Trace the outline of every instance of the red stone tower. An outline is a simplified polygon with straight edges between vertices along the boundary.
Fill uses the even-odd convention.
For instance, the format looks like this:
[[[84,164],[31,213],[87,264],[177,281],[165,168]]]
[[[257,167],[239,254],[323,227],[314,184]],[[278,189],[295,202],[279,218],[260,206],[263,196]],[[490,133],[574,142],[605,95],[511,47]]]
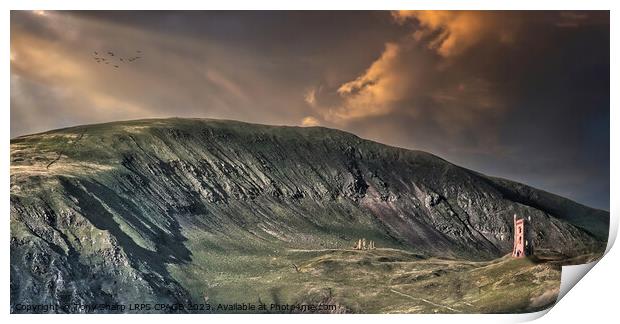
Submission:
[[[530,254],[530,248],[528,240],[526,234],[525,219],[517,219],[517,215],[514,215],[514,244],[512,256],[518,258],[523,257]]]

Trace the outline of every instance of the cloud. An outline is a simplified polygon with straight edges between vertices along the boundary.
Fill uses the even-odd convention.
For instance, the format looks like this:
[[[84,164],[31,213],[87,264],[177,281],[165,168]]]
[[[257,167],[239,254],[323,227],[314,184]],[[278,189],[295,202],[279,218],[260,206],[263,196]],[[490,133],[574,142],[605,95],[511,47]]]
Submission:
[[[316,126],[320,125],[320,123],[318,119],[314,117],[310,116],[306,116],[308,117],[304,117],[301,122],[301,125],[305,127]]]
[[[249,100],[241,87],[235,82],[220,72],[212,68],[207,68],[205,75],[206,79],[216,87],[217,89],[222,90],[233,96],[242,100],[247,103]]]
[[[41,82],[50,82],[57,81],[66,82],[70,80],[78,78],[82,80],[88,79],[88,73],[81,68],[79,64],[55,42],[44,39],[31,35],[22,35],[21,37],[15,38],[11,41],[11,57],[12,73],[22,74]]]
[[[77,33],[61,33],[63,25],[76,23],[70,18],[67,22],[57,13],[47,13],[43,15],[33,12],[36,19],[49,30],[48,37],[17,28],[12,32],[19,37],[11,38],[11,90],[12,110],[20,110],[20,114],[12,127],[27,127],[34,130],[42,130],[62,126],[57,120],[37,123],[33,121],[51,113],[60,113],[63,121],[86,119],[93,122],[117,119],[125,119],[144,115],[149,113],[142,103],[128,96],[117,95],[116,89],[127,89],[127,83],[135,80],[125,73],[122,80],[118,80],[119,72],[109,68],[103,69],[91,61],[90,52],[76,51],[73,46]],[[107,82],[101,78],[108,75],[115,82]],[[87,46],[85,42],[81,41],[82,45]]]
[[[366,71],[355,79],[341,85],[336,91],[342,99],[342,104],[334,108],[329,108],[324,114],[326,119],[335,122],[340,122],[352,119],[362,118],[383,115],[390,112],[394,108],[393,104],[402,98],[408,87],[408,78],[399,73],[398,68],[400,64],[401,54],[401,46],[394,43],[387,43],[383,52],[379,58],[374,62],[370,66]]]
[[[408,145],[448,150],[459,149],[497,151],[501,150],[497,138],[497,121],[507,110],[498,94],[495,83],[489,80],[485,74],[479,72],[477,65],[462,64],[460,55],[466,50],[475,50],[491,42],[504,41],[499,38],[483,40],[492,20],[480,13],[460,12],[401,12],[393,14],[393,18],[408,29],[408,36],[394,41],[387,41],[381,54],[357,77],[341,83],[333,90],[337,96],[336,100],[319,106],[318,101],[327,102],[326,96],[313,92],[306,92],[306,98],[312,98],[312,106],[317,114],[326,122],[337,127],[364,128],[371,124],[373,129],[382,129],[380,137],[386,138],[388,133],[396,132],[393,126],[397,119],[409,125],[420,142]],[[403,24],[412,19],[424,21],[417,25]],[[389,127],[378,126],[382,122],[391,123]],[[453,143],[453,148],[446,148],[447,143]],[[417,37],[410,36],[417,33]]]
[[[296,124],[303,116],[310,115],[305,104],[299,100],[298,90],[309,81],[305,79],[293,80],[289,76],[293,69],[308,70],[303,66],[295,66],[285,61],[280,64],[267,64],[274,54],[239,50],[222,42],[208,41],[202,35],[190,36],[183,34],[172,36],[154,29],[144,28],[118,22],[120,13],[110,16],[115,18],[110,20],[85,17],[78,13],[50,11],[43,15],[32,12],[11,12],[11,75],[12,79],[11,90],[20,96],[12,96],[12,111],[20,110],[21,114],[12,114],[11,135],[15,136],[78,124],[93,123],[101,121],[173,116],[236,119],[261,123]],[[112,51],[119,56],[129,55],[139,49],[144,53],[144,58],[131,64],[122,65],[116,70],[93,60],[93,51],[101,53]],[[34,122],[41,114],[54,115],[53,122]]]
[[[361,75],[350,81],[343,82],[336,90],[340,98],[340,102],[324,107],[317,106],[316,92],[306,93],[306,102],[310,99],[314,108],[320,108],[319,112],[325,120],[341,125],[358,119],[382,116],[398,110],[414,117],[421,114],[429,116],[441,125],[446,125],[452,131],[473,125],[482,111],[490,111],[498,103],[489,92],[493,85],[481,76],[459,75],[455,77],[441,77],[454,73],[445,65],[445,60],[453,61],[467,50],[487,41],[507,43],[511,41],[516,30],[515,24],[507,22],[499,27],[499,13],[461,11],[398,11],[392,13],[392,18],[402,26],[411,29],[409,37],[387,42],[382,53]],[[424,48],[432,50],[424,52]],[[463,122],[462,126],[455,122]]]
[[[501,42],[510,43],[513,37],[514,25],[508,20],[501,20],[501,13],[485,11],[396,11],[392,13],[396,21],[402,24],[412,20],[418,23],[418,28],[414,31],[413,35],[416,40],[425,42],[428,48],[433,50],[443,57],[453,57],[458,55],[487,38],[491,38]]]
[[[463,81],[451,83],[444,87],[439,87],[430,96],[435,106],[433,117],[442,128],[448,132],[455,135],[464,130],[469,129],[496,117],[504,111],[505,107],[501,102],[494,94],[494,87],[492,83],[484,79],[474,77]],[[492,125],[486,125],[485,128],[492,128]]]
[[[418,40],[406,39],[398,43],[387,43],[384,50],[378,59],[371,63],[364,73],[352,80],[342,83],[336,91],[340,98],[340,102],[328,107],[315,106],[323,118],[338,125],[345,125],[356,120],[383,116],[395,113],[406,115],[410,118],[434,122],[441,129],[448,133],[453,134],[497,116],[503,109],[499,99],[493,94],[494,84],[476,73],[464,72],[460,69],[444,65],[444,58],[434,56],[427,52],[422,51]]]
[[[311,107],[316,107],[317,105],[317,95],[321,92],[322,88],[322,86],[317,87],[319,88],[312,88],[308,89],[304,95],[304,101]]]

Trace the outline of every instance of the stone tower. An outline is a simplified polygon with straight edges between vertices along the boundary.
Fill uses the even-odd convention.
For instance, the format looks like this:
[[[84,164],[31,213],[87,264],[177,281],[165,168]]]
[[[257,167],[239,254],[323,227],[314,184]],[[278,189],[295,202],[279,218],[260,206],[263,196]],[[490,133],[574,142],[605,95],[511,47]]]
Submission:
[[[528,238],[526,224],[527,224],[525,219],[517,219],[516,213],[514,216],[514,244],[513,249],[512,256],[518,258],[524,257],[531,254],[532,248]]]

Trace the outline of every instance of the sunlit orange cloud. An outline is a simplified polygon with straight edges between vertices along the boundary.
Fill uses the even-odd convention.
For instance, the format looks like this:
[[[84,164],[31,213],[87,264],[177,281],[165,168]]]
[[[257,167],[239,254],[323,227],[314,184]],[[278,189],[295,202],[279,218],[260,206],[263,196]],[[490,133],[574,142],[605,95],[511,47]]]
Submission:
[[[354,80],[342,84],[337,91],[344,101],[341,106],[334,108],[328,109],[324,114],[325,119],[335,122],[340,122],[352,119],[373,116],[383,115],[391,111],[393,107],[392,104],[402,98],[407,89],[409,79],[401,74],[398,67],[401,49],[399,45],[394,43],[387,43],[384,51],[378,59],[361,75]]]
[[[491,85],[482,79],[460,80],[459,86],[447,85],[440,85],[435,89],[418,88],[417,84],[426,76],[419,71],[424,63],[418,61],[420,44],[438,54],[434,62],[437,67],[424,67],[426,73],[442,73],[443,62],[449,62],[465,51],[481,42],[489,40],[504,42],[510,42],[514,28],[509,22],[499,27],[498,21],[502,20],[497,13],[465,11],[398,11],[392,13],[393,18],[402,25],[411,20],[415,20],[419,24],[410,26],[414,37],[394,42],[388,42],[379,58],[371,64],[367,70],[355,79],[341,84],[337,91],[343,101],[334,107],[323,107],[322,116],[325,120],[338,124],[345,124],[350,121],[363,118],[388,115],[397,109],[410,115],[416,116],[422,108],[410,102],[402,102],[408,98],[427,98],[437,104],[437,109],[425,113],[435,117],[437,123],[453,130],[472,126],[479,118],[479,112],[497,109],[497,102],[490,93]]]
[[[308,117],[303,118],[301,122],[301,126],[308,127],[321,125],[318,119],[314,117],[310,116],[306,116]]]
[[[434,50],[443,57],[452,57],[460,54],[467,49],[481,41],[486,37],[491,36],[502,42],[510,42],[513,36],[513,31],[511,26],[500,20],[497,13],[485,11],[394,11],[393,16],[397,22],[403,24],[409,20],[415,20],[419,23],[420,28],[415,30],[413,35],[417,41],[427,41],[427,47]]]

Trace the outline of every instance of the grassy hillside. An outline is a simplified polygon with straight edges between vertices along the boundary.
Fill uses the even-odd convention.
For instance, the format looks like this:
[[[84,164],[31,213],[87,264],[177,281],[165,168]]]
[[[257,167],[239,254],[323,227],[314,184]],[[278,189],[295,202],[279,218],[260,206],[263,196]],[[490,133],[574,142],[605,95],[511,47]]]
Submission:
[[[400,250],[390,249],[380,249],[369,251],[345,250],[292,250],[258,256],[225,255],[211,254],[197,260],[198,264],[189,267],[179,266],[173,271],[189,289],[196,300],[207,299],[215,303],[266,303],[268,312],[281,312],[270,305],[283,303],[324,304],[335,305],[335,309],[321,311],[334,313],[506,313],[535,311],[548,307],[554,303],[559,290],[560,271],[559,266],[548,263],[537,263],[529,259],[514,259],[507,257],[485,262],[427,258]],[[232,269],[229,260],[234,260]]]

